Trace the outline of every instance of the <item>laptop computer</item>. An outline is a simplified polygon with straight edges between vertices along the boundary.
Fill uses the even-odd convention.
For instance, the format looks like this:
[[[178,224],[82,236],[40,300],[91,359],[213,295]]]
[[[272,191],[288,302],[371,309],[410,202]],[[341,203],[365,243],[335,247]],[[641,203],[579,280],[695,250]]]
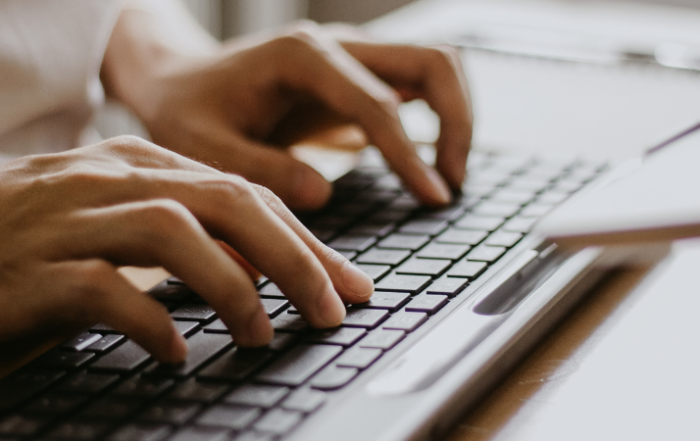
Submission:
[[[593,184],[611,171],[609,164],[576,160],[566,161],[474,151],[470,158],[468,179],[453,205],[440,209],[421,208],[376,154],[368,153],[357,167],[336,181],[332,202],[320,212],[299,215],[316,236],[349,258],[375,280],[377,290],[369,303],[351,306],[341,328],[313,331],[277,287],[263,277],[258,284],[261,299],[275,328],[275,338],[267,348],[251,350],[237,348],[213,310],[177,278],[165,280],[148,292],[165,304],[191,347],[188,361],[178,366],[160,365],[127,337],[101,324],[94,325],[0,381],[0,439],[219,440],[358,440],[438,439],[507,372],[605,273],[596,263],[604,253],[598,248],[566,253],[541,235],[529,234],[536,221],[566,199]]]

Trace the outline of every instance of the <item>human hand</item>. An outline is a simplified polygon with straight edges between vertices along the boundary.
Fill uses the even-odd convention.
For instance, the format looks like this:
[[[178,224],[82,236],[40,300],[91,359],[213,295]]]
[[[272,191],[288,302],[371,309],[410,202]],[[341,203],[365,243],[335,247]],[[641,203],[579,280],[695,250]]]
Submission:
[[[22,158],[0,166],[0,308],[0,340],[18,337],[34,330],[76,322],[85,323],[101,321],[126,334],[162,361],[182,361],[187,354],[186,344],[174,327],[165,307],[139,291],[117,272],[118,265],[161,266],[180,278],[212,305],[240,346],[266,345],[274,333],[248,272],[229,255],[229,246],[259,271],[275,282],[314,327],[337,327],[345,315],[344,303],[365,302],[373,292],[371,280],[342,256],[317,241],[270,191],[234,175],[225,174],[134,137],[122,137],[63,153]]]
[[[128,17],[122,16],[107,50],[103,71],[108,91],[131,107],[145,123],[155,142],[172,150],[268,187],[293,208],[319,208],[330,196],[331,186],[312,168],[294,159],[281,145],[274,145],[275,130],[287,120],[299,121],[295,113],[320,106],[334,115],[335,120],[359,124],[371,142],[381,150],[391,167],[422,202],[429,205],[441,205],[451,200],[448,187],[459,188],[464,178],[472,128],[472,117],[467,86],[458,55],[454,49],[372,43],[309,23],[303,23],[276,35],[251,37],[226,43],[220,49],[199,57],[174,55],[161,49],[156,63],[144,56],[141,64],[147,66],[137,75],[122,66],[140,64],[123,62],[141,50],[145,37],[128,39]],[[399,103],[417,98],[425,99],[441,118],[441,130],[437,145],[436,170],[422,162],[402,127],[398,115]],[[136,18],[146,27],[143,14]]]

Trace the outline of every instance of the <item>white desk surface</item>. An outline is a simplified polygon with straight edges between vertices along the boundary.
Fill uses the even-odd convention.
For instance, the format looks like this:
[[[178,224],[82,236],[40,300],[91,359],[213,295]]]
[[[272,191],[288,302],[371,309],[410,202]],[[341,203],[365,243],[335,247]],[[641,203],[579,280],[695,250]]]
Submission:
[[[596,291],[455,430],[449,440],[613,440],[700,439],[700,427],[694,422],[700,407],[700,358],[698,347],[700,300],[697,275],[700,264],[700,240],[677,243],[670,257],[648,275],[640,270],[622,271]],[[616,158],[632,156],[680,127],[700,119],[700,74],[652,67],[590,66],[510,57],[470,50],[464,62],[472,85],[476,125],[475,144],[504,150]],[[371,23],[367,28],[378,36],[403,41],[449,41],[456,29],[489,21],[542,23],[619,38],[623,34],[635,41],[670,40],[699,43],[700,12],[600,2],[585,3],[425,0]],[[415,138],[430,139],[436,129],[414,108],[406,112]]]

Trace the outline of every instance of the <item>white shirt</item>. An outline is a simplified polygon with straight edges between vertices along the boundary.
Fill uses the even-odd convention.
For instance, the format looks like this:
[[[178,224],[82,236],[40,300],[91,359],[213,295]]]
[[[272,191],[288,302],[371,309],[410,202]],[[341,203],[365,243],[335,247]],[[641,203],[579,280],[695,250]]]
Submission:
[[[19,155],[58,152],[84,144],[88,142],[86,129],[95,109],[104,102],[104,93],[99,78],[100,65],[111,33],[122,4],[121,0],[1,0],[0,5],[0,155]]]

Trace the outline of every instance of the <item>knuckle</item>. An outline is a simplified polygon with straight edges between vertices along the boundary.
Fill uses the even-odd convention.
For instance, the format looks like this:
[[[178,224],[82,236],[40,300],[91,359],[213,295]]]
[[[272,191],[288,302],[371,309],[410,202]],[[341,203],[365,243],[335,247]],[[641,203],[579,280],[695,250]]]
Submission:
[[[398,111],[401,99],[396,91],[390,90],[372,96],[372,103],[378,111],[389,116],[397,121],[399,116]]]
[[[95,259],[89,261],[83,262],[76,271],[75,278],[77,286],[76,293],[81,299],[94,301],[96,294],[100,294],[102,287],[110,285],[108,282],[114,275],[115,268],[109,263],[102,260]]]
[[[250,183],[245,179],[239,176],[231,175],[225,179],[217,180],[212,183],[215,198],[232,205],[239,205],[253,202],[255,199],[255,191]]]
[[[173,200],[165,199],[161,200],[152,201],[141,210],[138,222],[144,226],[150,236],[159,237],[164,240],[178,234],[191,229],[198,223],[192,214],[181,204]]]
[[[457,49],[451,46],[445,45],[439,45],[429,48],[428,48],[432,63],[433,62],[442,67],[446,66],[453,68],[457,66],[461,61],[460,55]]]

